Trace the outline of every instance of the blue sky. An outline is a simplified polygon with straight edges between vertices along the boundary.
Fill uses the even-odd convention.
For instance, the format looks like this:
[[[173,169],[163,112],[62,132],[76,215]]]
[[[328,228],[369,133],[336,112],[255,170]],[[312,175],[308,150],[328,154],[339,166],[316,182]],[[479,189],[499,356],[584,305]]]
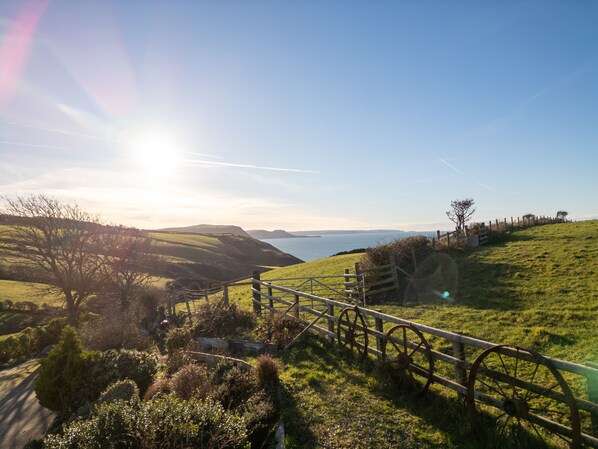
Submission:
[[[42,192],[78,203],[110,221],[148,228],[205,223],[288,230],[338,228],[449,229],[445,213],[451,200],[473,196],[477,204],[476,220],[485,220],[534,213],[548,216],[564,208],[574,219],[598,218],[598,2],[498,2],[232,1],[222,2],[180,1],[3,1],[0,5],[0,195]]]

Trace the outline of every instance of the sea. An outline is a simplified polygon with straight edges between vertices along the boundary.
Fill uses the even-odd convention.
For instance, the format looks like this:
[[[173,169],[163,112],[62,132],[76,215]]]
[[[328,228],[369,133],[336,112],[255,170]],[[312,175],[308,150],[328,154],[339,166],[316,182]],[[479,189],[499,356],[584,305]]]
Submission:
[[[425,235],[431,237],[436,234],[432,232],[423,232],[419,233],[409,232],[394,231],[392,232],[379,232],[363,233],[341,234],[329,234],[314,238],[295,238],[263,239],[262,241],[268,243],[282,251],[306,261],[324,258],[342,252],[360,248],[366,248],[408,237],[416,235]]]

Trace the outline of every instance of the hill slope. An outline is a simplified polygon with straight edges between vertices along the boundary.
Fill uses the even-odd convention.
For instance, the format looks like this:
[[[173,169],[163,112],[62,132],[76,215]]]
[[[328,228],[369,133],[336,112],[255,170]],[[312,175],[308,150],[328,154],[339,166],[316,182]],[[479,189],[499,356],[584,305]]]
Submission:
[[[468,335],[498,343],[516,344],[534,348],[543,354],[576,362],[598,361],[596,324],[598,320],[598,221],[539,226],[513,231],[491,244],[471,252],[453,252],[437,259],[438,272],[452,273],[444,279],[451,290],[452,301],[416,304],[406,307],[385,303],[368,306],[417,322],[449,330],[462,330]],[[335,346],[320,341],[306,340],[285,353],[284,360],[286,368],[283,374],[286,428],[294,448],[328,447],[343,448],[486,448],[488,442],[477,441],[472,435],[464,406],[452,391],[436,384],[421,398],[405,397],[375,378],[376,368],[369,365],[361,367],[340,357]],[[318,260],[271,271],[261,276],[267,279],[330,275],[338,275],[360,256],[348,255]],[[250,306],[248,289],[239,287],[233,294],[244,305]],[[434,341],[436,350],[450,351],[450,347]],[[585,390],[585,385],[574,383],[570,387]]]
[[[167,232],[193,233],[200,234],[232,234],[242,236],[247,238],[251,237],[248,233],[239,226],[231,225],[219,225],[199,224],[183,227],[175,227],[159,229],[155,231],[158,232],[162,231]]]
[[[229,234],[219,234],[205,235],[193,233],[186,233],[150,232],[151,236],[157,241],[157,252],[166,258],[165,270],[159,274],[171,277],[201,277],[211,281],[225,281],[246,275],[256,270],[263,271],[268,268],[286,266],[302,262],[301,260],[293,256],[282,252],[271,245],[252,238]]]

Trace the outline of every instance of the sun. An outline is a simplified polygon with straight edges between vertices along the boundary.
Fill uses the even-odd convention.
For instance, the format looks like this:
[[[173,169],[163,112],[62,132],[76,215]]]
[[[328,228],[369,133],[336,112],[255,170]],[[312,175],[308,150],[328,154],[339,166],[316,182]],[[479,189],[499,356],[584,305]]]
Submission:
[[[178,135],[174,132],[166,128],[162,128],[146,126],[127,133],[126,144],[132,162],[138,170],[145,172],[154,176],[160,175],[162,177],[170,172],[174,169],[182,151],[182,144]]]

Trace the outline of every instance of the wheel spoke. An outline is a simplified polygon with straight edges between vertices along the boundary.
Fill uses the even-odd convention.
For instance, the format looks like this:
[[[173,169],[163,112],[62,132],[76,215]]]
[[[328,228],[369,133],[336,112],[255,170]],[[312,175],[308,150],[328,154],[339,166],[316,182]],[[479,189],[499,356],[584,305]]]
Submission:
[[[499,443],[502,436],[502,435],[508,424],[508,423],[512,417],[510,414],[505,421],[500,431],[498,436],[497,440]]]
[[[500,391],[488,384],[483,381],[478,377],[476,380],[487,387],[495,392],[499,395],[504,397],[507,398],[502,391]]]
[[[534,380],[535,380],[535,376],[537,372],[540,365],[540,364],[538,361],[537,363],[531,378],[530,384],[533,384]],[[531,391],[532,390],[528,390],[524,398],[524,400],[527,400],[528,397]]]
[[[514,397],[517,397],[517,392],[515,386],[515,381],[517,378],[517,372],[519,356],[519,348],[516,348],[516,354],[514,372],[513,379],[513,385],[512,383]]]
[[[423,344],[423,341],[421,342],[417,345],[409,355],[410,358]]]
[[[529,421],[533,429],[540,439],[545,445],[547,444],[546,442],[539,432],[535,425],[532,421]]]
[[[548,387],[546,388],[541,392],[537,394],[529,399],[530,401],[538,398],[541,396],[545,396],[548,392],[552,391],[555,387],[559,386],[559,384],[557,381],[552,387],[548,388]]]
[[[403,342],[404,352],[407,353],[407,344],[406,331],[406,327],[403,327]]]
[[[489,375],[486,375],[486,377],[487,377],[493,381],[493,383],[497,385],[498,389],[505,398],[508,398],[509,396],[505,394],[500,385],[496,380]],[[485,363],[484,359],[483,361],[482,359],[482,364],[483,364],[486,370],[491,371]]]
[[[401,350],[394,341],[391,341],[392,344],[400,355],[401,351]]]
[[[506,374],[507,374],[508,377],[510,377],[508,369],[507,369],[503,359],[500,353],[499,352],[495,352],[497,353],[499,357]],[[513,382],[512,385],[513,389],[514,391],[514,387],[515,389]],[[511,378],[511,382],[513,381]]]

